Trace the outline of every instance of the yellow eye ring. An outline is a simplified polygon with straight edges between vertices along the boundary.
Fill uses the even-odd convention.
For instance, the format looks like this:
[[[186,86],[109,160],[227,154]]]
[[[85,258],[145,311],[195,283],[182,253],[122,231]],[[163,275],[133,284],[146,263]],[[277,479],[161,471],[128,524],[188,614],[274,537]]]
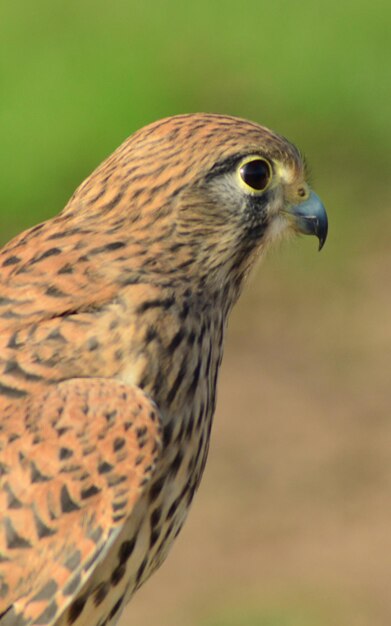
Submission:
[[[242,161],[239,166],[238,170],[241,181],[247,190],[251,190],[253,193],[262,192],[266,190],[270,183],[272,178],[272,168],[270,164],[266,159],[256,156],[251,156]]]

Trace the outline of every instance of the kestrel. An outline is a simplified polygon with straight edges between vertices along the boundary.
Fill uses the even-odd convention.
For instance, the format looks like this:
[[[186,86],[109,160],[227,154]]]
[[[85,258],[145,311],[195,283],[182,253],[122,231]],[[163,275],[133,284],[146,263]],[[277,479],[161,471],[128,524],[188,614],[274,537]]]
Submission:
[[[300,152],[285,139],[262,126],[237,118],[206,113],[172,117],[145,127],[130,137],[82,183],[59,215],[22,233],[0,250],[0,626],[108,626],[116,623],[126,602],[164,560],[184,521],[206,463],[226,321],[253,263],[273,241],[289,231],[317,235],[321,248],[327,236],[327,218],[323,205],[307,184]]]

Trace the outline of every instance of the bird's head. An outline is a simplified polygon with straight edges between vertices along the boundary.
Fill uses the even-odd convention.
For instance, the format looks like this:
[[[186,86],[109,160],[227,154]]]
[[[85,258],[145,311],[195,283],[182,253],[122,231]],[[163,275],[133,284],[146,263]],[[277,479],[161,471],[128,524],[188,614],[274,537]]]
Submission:
[[[88,210],[89,219],[104,218],[107,228],[116,226],[132,245],[134,252],[129,261],[143,268],[143,272],[174,274],[178,277],[195,277],[204,284],[225,285],[227,281],[240,287],[243,277],[253,265],[255,258],[275,240],[291,232],[317,235],[321,249],[327,236],[327,216],[321,201],[308,185],[303,161],[298,150],[284,138],[257,124],[234,117],[209,114],[191,114],[167,118],[144,128],[134,134],[98,168],[76,193],[68,210],[81,206]]]

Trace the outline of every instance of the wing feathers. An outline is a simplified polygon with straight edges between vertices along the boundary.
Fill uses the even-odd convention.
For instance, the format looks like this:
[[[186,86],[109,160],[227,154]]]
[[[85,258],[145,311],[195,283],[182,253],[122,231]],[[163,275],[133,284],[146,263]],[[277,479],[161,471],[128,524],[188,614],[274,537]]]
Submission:
[[[60,593],[70,600],[87,579],[92,565],[110,545],[111,538],[126,520],[151,477],[161,446],[161,430],[160,417],[155,405],[141,390],[106,379],[73,379],[52,387],[19,406],[17,411],[3,417],[3,429],[0,438],[0,612],[6,612],[12,603],[14,612],[22,614],[24,623],[51,623],[57,613],[57,601]],[[64,597],[61,601],[64,610]]]

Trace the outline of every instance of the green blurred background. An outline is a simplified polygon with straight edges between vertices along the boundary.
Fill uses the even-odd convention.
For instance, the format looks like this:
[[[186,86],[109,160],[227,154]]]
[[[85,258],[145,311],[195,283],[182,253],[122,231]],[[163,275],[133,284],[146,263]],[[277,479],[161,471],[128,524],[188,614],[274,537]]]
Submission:
[[[18,231],[58,212],[84,177],[129,134],[146,123],[171,114],[195,111],[221,112],[249,118],[274,128],[298,144],[311,165],[313,185],[329,210],[330,238],[320,256],[312,239],[297,240],[272,253],[253,278],[232,319],[220,384],[219,403],[209,465],[188,523],[167,563],[137,596],[125,614],[122,623],[157,623],[161,626],[326,626],[389,626],[391,619],[391,424],[389,408],[391,331],[389,322],[391,259],[390,245],[391,99],[391,7],[389,0],[316,2],[203,0],[188,4],[176,1],[88,0],[18,0],[0,4],[0,238],[3,243]]]

